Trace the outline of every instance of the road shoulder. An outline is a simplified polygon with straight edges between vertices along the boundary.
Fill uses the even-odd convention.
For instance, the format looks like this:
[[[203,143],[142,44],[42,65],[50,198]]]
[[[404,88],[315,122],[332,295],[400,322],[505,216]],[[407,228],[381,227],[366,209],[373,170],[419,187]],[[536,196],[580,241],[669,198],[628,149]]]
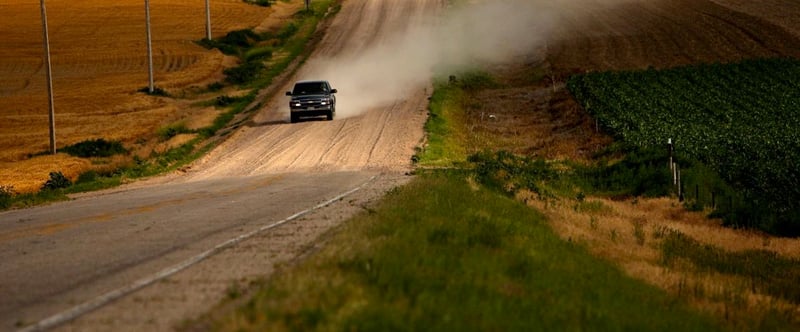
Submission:
[[[360,190],[333,203],[271,230],[261,233],[224,250],[184,270],[89,313],[59,327],[57,331],[85,331],[102,330],[125,331],[164,331],[203,325],[203,316],[213,315],[214,310],[224,310],[231,301],[241,297],[250,288],[268,279],[284,267],[294,265],[324,245],[324,239],[329,232],[335,232],[336,228],[356,214],[377,203],[386,192],[409,181],[411,177],[400,173],[382,174]]]

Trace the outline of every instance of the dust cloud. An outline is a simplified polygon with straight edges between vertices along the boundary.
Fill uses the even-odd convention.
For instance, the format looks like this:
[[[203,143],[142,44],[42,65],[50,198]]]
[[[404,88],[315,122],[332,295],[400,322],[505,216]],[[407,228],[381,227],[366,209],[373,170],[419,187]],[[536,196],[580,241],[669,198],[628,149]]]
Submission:
[[[310,76],[329,80],[337,92],[337,117],[355,116],[376,107],[387,106],[415,89],[425,89],[435,72],[447,74],[477,65],[498,64],[520,57],[529,57],[545,47],[547,39],[558,20],[578,7],[585,11],[588,3],[597,4],[599,0],[486,0],[474,1],[470,4],[447,9],[443,16],[423,18],[415,21],[424,23],[400,29],[387,38],[360,51],[330,59],[323,59],[311,66],[313,70]]]

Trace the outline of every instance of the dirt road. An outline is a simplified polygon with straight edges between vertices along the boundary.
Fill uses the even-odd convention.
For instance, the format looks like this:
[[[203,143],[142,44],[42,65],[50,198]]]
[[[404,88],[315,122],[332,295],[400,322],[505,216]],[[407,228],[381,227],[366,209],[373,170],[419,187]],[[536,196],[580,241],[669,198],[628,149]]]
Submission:
[[[347,91],[336,85],[341,77],[322,77],[321,63],[363,52],[391,37],[402,33],[443,8],[444,0],[392,0],[388,1],[347,1],[306,65],[278,91],[290,91],[294,80],[315,79],[329,79],[334,88],[340,88],[336,121],[331,122],[310,120],[289,125],[288,98],[280,94],[271,100],[248,126],[236,133],[235,137],[205,158],[199,166],[200,170],[191,175],[190,179],[204,179],[235,175],[252,175],[291,171],[313,172],[343,170],[406,171],[410,165],[410,159],[423,136],[422,127],[427,115],[427,99],[432,89],[426,84],[408,89],[408,93],[380,106],[360,111],[359,115],[353,115],[346,107],[349,98],[371,98],[369,91]],[[393,84],[391,77],[386,77],[385,84]]]
[[[288,124],[287,100],[280,95],[267,102],[250,124],[233,134],[231,138],[184,174],[154,180],[45,207],[0,214],[0,307],[0,330],[49,328],[54,326],[66,330],[170,330],[186,319],[202,314],[236,288],[268,276],[278,267],[291,261],[317,244],[321,235],[407,179],[414,149],[422,140],[429,88],[425,84],[409,89],[410,93],[358,114],[331,121],[310,121]],[[292,81],[314,75],[316,61],[363,51],[425,15],[434,14],[443,8],[444,0],[392,1],[349,0],[331,23],[308,64],[286,81],[287,87]]]

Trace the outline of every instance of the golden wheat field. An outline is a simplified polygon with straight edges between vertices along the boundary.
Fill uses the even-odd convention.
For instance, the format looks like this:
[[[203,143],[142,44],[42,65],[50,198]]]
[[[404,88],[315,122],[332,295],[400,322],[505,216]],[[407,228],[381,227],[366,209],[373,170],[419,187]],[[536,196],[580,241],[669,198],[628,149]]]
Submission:
[[[140,0],[50,0],[46,2],[51,55],[57,146],[62,147],[89,139],[104,138],[129,144],[148,135],[175,118],[184,104],[171,99],[150,96],[136,91],[148,86],[145,16],[144,2]],[[0,22],[0,95],[0,185],[13,185],[17,192],[36,190],[47,179],[49,171],[61,171],[68,176],[74,176],[86,168],[88,162],[62,155],[29,159],[29,155],[47,151],[49,147],[48,107],[41,18],[39,2],[27,0],[4,0],[0,5],[3,18]],[[198,46],[195,42],[205,37],[205,2],[201,0],[151,0],[150,7],[155,85],[174,95],[192,86],[203,86],[221,79],[221,70],[232,62],[219,52]],[[240,0],[211,0],[212,35],[217,38],[232,30],[247,28],[264,28],[275,23],[275,7],[262,7],[245,3]],[[278,7],[293,6],[280,1]]]

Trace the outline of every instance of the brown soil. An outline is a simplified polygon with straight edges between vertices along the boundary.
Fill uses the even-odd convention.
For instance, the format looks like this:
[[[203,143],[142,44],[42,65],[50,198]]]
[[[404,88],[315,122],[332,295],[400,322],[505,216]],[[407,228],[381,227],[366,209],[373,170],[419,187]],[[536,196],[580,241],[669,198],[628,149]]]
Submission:
[[[552,160],[564,160],[587,161],[592,155],[612,142],[609,136],[597,130],[593,119],[582,110],[566,89],[562,82],[554,81],[552,76],[542,76],[546,63],[529,64],[534,67],[534,71],[511,67],[495,71],[494,75],[502,87],[480,91],[473,95],[474,102],[467,109],[467,126],[473,145],[468,152],[473,153],[486,148],[500,149],[533,157],[539,157]],[[527,83],[520,77],[520,73],[542,78],[534,83]]]
[[[633,1],[606,8],[586,7],[592,13],[579,13],[575,15],[578,19],[556,31],[548,53],[548,59],[557,75],[564,75],[576,71],[663,68],[697,63],[728,62],[749,58],[791,56],[800,58],[800,41],[796,26],[792,30],[783,27],[798,21],[780,20],[780,14],[796,12],[797,6],[789,1],[771,1],[771,8],[760,8],[761,2],[730,7],[721,6],[729,1],[662,0],[658,1]],[[754,8],[759,8],[753,15],[748,11]],[[745,9],[749,12],[737,11],[731,8]]]

